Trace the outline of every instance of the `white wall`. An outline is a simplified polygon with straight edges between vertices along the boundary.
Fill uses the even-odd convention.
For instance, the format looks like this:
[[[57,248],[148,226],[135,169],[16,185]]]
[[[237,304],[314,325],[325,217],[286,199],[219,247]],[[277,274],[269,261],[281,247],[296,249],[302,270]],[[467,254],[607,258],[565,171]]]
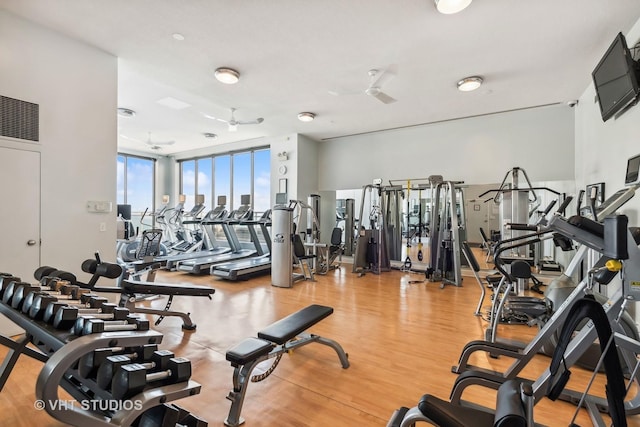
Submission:
[[[576,108],[576,143],[575,157],[576,185],[578,189],[584,188],[587,184],[605,182],[605,197],[609,196],[624,186],[625,171],[628,158],[640,153],[640,106],[632,107],[617,119],[611,118],[606,123],[602,121],[598,105],[595,101],[595,89],[591,83],[579,100],[579,104]],[[630,224],[635,226],[640,225],[640,198],[637,194],[621,211],[629,216]],[[628,46],[633,46],[640,37],[640,20],[626,35]],[[611,34],[612,42],[615,34]]]
[[[561,180],[574,178],[574,128],[573,109],[564,105],[550,106],[437,123],[433,124],[334,139],[321,142],[319,153],[319,186],[321,190],[358,188],[372,182],[373,178],[394,179],[423,178],[435,174],[443,175],[446,180],[463,180],[469,184],[482,184],[500,182],[507,171],[516,166],[524,168],[532,180]]]
[[[38,104],[40,108],[40,144],[35,146],[41,153],[41,210],[41,263],[78,273],[82,261],[93,256],[94,251],[100,251],[105,260],[114,260],[115,254],[116,154],[117,62],[114,56],[35,25],[0,10],[0,94]],[[86,206],[88,200],[111,201],[115,210],[112,214],[87,213]],[[16,140],[0,139],[2,146],[22,147],[24,143]],[[101,222],[107,223],[107,230],[100,233],[99,228]]]

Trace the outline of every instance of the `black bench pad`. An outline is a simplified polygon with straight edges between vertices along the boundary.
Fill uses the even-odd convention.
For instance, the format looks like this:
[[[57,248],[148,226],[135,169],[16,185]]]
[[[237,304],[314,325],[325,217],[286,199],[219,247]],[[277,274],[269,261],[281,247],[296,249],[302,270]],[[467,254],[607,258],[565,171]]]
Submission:
[[[484,427],[489,427],[494,425],[494,415],[477,409],[452,404],[448,402],[431,395],[424,395],[421,399],[418,405],[419,410],[428,418],[433,421],[436,425],[452,427],[467,427],[471,426]]]
[[[258,337],[279,344],[283,344],[295,337],[307,329],[333,313],[333,308],[314,304],[307,307],[280,320],[274,323],[258,333]]]
[[[231,362],[235,366],[241,366],[262,356],[270,352],[275,346],[273,343],[259,338],[249,337],[233,347],[226,352],[226,360]]]
[[[215,289],[206,286],[190,285],[183,285],[163,283],[140,281],[132,282],[124,280],[122,283],[122,290],[130,293],[143,294],[175,295],[198,296],[209,296],[215,292]]]

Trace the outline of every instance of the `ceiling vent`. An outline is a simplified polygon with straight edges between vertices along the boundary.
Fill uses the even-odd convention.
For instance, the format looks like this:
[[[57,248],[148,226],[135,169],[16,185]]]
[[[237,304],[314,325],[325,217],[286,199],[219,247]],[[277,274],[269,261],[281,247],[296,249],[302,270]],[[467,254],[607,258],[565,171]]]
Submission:
[[[32,141],[39,141],[39,105],[24,101],[3,96],[0,96],[0,136]]]

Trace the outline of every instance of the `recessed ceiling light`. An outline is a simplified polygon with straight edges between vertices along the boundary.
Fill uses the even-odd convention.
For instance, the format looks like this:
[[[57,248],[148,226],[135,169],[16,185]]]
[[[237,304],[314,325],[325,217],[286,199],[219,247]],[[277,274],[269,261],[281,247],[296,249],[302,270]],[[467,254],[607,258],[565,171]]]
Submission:
[[[137,113],[133,110],[126,108],[118,108],[117,110],[117,114],[122,117],[129,118],[131,118],[135,116],[136,114]]]
[[[166,97],[156,101],[156,103],[166,107],[178,110],[184,109],[190,107],[191,105],[187,103],[172,97]]]
[[[206,138],[213,139],[217,139],[217,134],[208,132],[206,132],[202,135]]]
[[[178,40],[176,41],[181,41],[185,40],[185,36],[179,33],[173,33],[172,35],[173,39]]]
[[[297,117],[300,121],[307,122],[313,121],[315,117],[315,114],[311,112],[300,112]]]
[[[459,12],[469,6],[472,0],[434,0],[437,9],[440,13],[447,14],[454,14]]]
[[[239,81],[240,73],[232,68],[222,67],[215,70],[215,76],[217,80],[225,84],[234,84]]]
[[[457,86],[458,90],[466,92],[475,90],[479,88],[483,82],[482,77],[476,76],[470,76],[472,77],[467,77],[457,82]]]

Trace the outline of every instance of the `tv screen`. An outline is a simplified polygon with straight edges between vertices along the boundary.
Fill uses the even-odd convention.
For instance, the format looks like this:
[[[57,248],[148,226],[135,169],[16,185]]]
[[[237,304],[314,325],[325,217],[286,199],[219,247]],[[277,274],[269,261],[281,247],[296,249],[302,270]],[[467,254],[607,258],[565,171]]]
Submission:
[[[639,92],[635,63],[627,46],[625,38],[622,33],[619,33],[592,73],[594,83],[603,121],[606,121],[624,108],[631,102],[635,100]]]
[[[640,168],[640,155],[630,158],[628,161],[625,180],[625,185],[633,185],[638,183]]]

